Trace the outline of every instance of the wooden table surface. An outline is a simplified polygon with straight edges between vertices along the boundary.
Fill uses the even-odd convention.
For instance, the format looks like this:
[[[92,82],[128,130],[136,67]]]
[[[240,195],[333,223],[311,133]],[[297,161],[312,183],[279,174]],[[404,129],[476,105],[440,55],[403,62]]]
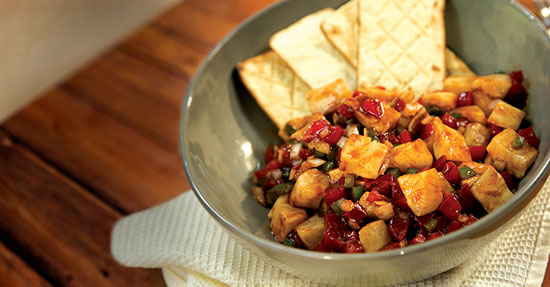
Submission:
[[[144,209],[168,200],[189,189],[178,151],[178,121],[181,101],[187,86],[205,55],[221,38],[245,18],[274,1],[269,0],[186,0],[138,31],[122,43],[103,55],[80,72],[40,98],[0,125],[0,273],[0,286],[160,286],[164,284],[160,270],[129,268],[118,265],[111,256],[109,249],[111,228],[116,221],[124,215]],[[550,279],[548,269],[544,286],[550,287]],[[524,0],[527,6],[534,8],[530,0]]]

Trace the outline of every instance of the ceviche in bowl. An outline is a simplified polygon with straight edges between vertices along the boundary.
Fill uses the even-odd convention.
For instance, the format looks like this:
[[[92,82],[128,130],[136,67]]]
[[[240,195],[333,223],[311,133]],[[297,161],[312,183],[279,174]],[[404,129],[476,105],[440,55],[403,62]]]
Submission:
[[[252,191],[259,204],[271,208],[269,215],[271,230],[277,241],[285,245],[318,251],[351,253],[383,251],[421,243],[437,238],[470,225],[486,214],[492,212],[514,196],[518,183],[538,156],[539,141],[523,111],[529,93],[522,84],[524,79],[521,70],[506,74],[495,74],[484,76],[453,76],[445,79],[443,90],[425,93],[416,101],[412,92],[397,93],[378,86],[353,92],[337,84],[309,92],[305,96],[313,101],[324,103],[325,116],[319,113],[290,120],[279,134],[287,140],[281,146],[267,146],[264,158],[265,166],[254,172],[254,185]]]
[[[517,3],[508,1],[444,0],[383,0],[340,0],[295,0],[278,2],[242,23],[213,49],[190,84],[182,106],[180,137],[182,159],[193,192],[208,212],[243,247],[234,254],[251,252],[263,263],[298,277],[320,283],[349,286],[396,284],[427,278],[451,269],[472,258],[508,228],[540,191],[550,172],[550,125],[548,93],[550,89],[550,58],[541,56],[550,53],[550,40],[539,22]]]

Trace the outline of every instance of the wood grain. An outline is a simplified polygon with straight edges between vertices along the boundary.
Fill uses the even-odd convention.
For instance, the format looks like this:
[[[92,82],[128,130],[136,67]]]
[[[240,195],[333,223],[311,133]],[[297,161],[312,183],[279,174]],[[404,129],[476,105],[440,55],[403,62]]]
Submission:
[[[141,210],[168,200],[189,189],[189,184],[185,177],[181,161],[178,154],[168,152],[140,134],[111,117],[100,108],[70,95],[66,91],[58,89],[46,95],[15,116],[4,123],[4,128],[11,134],[75,179],[117,208],[127,213]]]
[[[247,0],[233,0],[231,1],[193,1],[192,3],[195,8],[213,17],[224,18],[238,23],[244,20],[255,12],[259,11],[276,2],[273,0],[257,0],[253,1]],[[181,6],[171,10],[172,14],[182,7]],[[162,17],[167,19],[168,16]]]
[[[23,261],[10,251],[4,244],[0,243],[0,287],[27,286],[32,286],[41,287],[50,286],[50,284]]]
[[[107,54],[102,60],[95,63],[64,84],[65,91],[69,91],[71,95],[93,103],[100,110],[119,120],[146,138],[155,142],[176,156],[179,152],[179,126],[180,104],[187,86],[187,82],[157,67],[146,63],[118,49]]]
[[[14,143],[4,135],[0,134],[0,165],[2,169],[0,176],[0,228],[1,234],[9,234],[10,239],[18,245],[17,249],[33,260],[34,266],[53,280],[53,285],[68,286],[126,286],[138,284],[142,286],[160,286],[161,282],[158,272],[154,274],[146,270],[125,268],[115,263],[109,252],[111,228],[120,215],[84,189],[48,165],[19,145]]]
[[[171,32],[172,37],[186,43],[193,44],[193,46],[200,50],[209,50],[226,34],[237,24],[236,21],[222,17],[211,15],[207,12],[196,8],[200,1],[186,1],[166,13],[166,14],[154,21],[154,23]],[[244,4],[240,6],[234,6],[235,10],[239,8],[244,9],[244,13],[251,12]],[[204,5],[215,5],[215,3],[222,1],[210,0],[206,0]]]
[[[204,47],[198,47],[188,42],[183,42],[175,39],[171,33],[159,26],[153,25],[137,32],[133,37],[131,37],[118,48],[134,56],[148,62],[187,81],[191,80],[203,59],[214,45],[208,45]]]

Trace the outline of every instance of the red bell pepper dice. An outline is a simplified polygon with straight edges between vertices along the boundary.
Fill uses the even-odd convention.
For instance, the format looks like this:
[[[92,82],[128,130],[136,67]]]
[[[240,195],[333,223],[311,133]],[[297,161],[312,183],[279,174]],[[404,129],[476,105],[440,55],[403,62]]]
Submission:
[[[378,250],[379,251],[390,250],[400,248],[400,243],[398,242],[392,242],[390,243],[389,243],[383,247]]]
[[[388,231],[393,239],[396,241],[401,241],[405,239],[408,231],[409,227],[410,220],[406,219],[402,219],[398,216],[394,216],[390,221],[388,225]]]
[[[362,246],[360,242],[358,241],[346,241],[344,245],[343,252],[346,253],[363,253],[364,251]]]
[[[444,176],[449,182],[453,184],[457,184],[461,179],[458,169],[458,168],[454,163],[449,161],[444,166],[442,170],[442,172]]]
[[[480,146],[473,146],[469,147],[470,153],[473,161],[480,161],[484,159],[486,151],[486,146],[484,145]]]
[[[400,133],[398,138],[399,138],[400,143],[402,144],[406,143],[411,142],[411,138],[410,133],[406,130],[404,130],[404,131]]]
[[[474,105],[474,100],[473,93],[470,91],[466,92],[464,92],[459,94],[457,101],[457,107],[466,106]]]
[[[392,199],[394,204],[398,207],[404,211],[411,213],[412,213],[412,211],[408,205],[405,197],[399,185],[400,184],[392,184]]]
[[[336,187],[332,187],[325,189],[325,193],[324,198],[326,204],[330,209],[331,204],[335,202],[341,198],[345,198],[346,196],[345,186],[336,186]]]
[[[522,72],[522,70],[517,70],[519,71],[513,71],[509,73],[509,74],[511,78],[516,80],[520,82],[522,82],[524,80],[524,76]]]
[[[457,191],[458,201],[462,207],[466,209],[470,209],[473,208],[473,194],[472,194],[470,186],[466,184],[467,185],[462,185],[460,189]]]
[[[536,148],[539,146],[540,142],[540,141],[534,132],[531,126],[527,128],[518,130],[518,134],[524,138],[530,145]]]
[[[513,191],[517,189],[517,186],[512,177],[508,171],[504,171],[500,173],[506,183],[507,186],[510,191]]]
[[[367,98],[361,103],[361,108],[364,113],[369,114],[379,119],[383,116],[384,112],[384,109],[382,104],[379,100],[371,98]]]
[[[400,112],[400,111],[404,110],[406,105],[403,99],[399,98],[398,98],[395,103],[394,105],[394,109]]]
[[[446,125],[454,129],[457,129],[458,127],[458,123],[456,118],[447,113],[445,113],[441,118],[442,122]]]
[[[299,156],[302,160],[306,160],[308,157],[313,155],[313,150],[305,148],[301,148],[303,149],[300,149]]]
[[[339,237],[342,237],[347,230],[349,229],[346,223],[343,218],[338,215],[334,213],[329,213],[325,215],[325,226],[329,229],[333,230],[337,233]]]
[[[425,242],[426,240],[425,236],[421,234],[416,235],[413,239],[409,241],[407,245],[412,245]]]
[[[457,199],[451,194],[447,192],[446,193],[447,195],[439,207],[438,210],[450,220],[455,220],[459,215],[462,209],[462,207]]]
[[[432,123],[425,124],[421,132],[420,137],[423,140],[428,138],[434,134],[434,127]]]
[[[254,175],[257,180],[260,180],[266,177],[268,172],[268,169],[266,168],[262,168],[264,169],[261,169],[255,172]]]
[[[312,140],[317,137],[318,133],[323,129],[329,125],[324,121],[322,120],[318,120],[314,122],[306,129],[306,130],[303,135],[302,139],[304,142],[308,142]]]
[[[338,113],[343,117],[347,119],[353,118],[354,116],[353,109],[345,105],[341,105],[338,109]]]
[[[273,170],[277,169],[281,167],[281,163],[277,160],[279,159],[275,159],[271,160],[266,166],[268,170]]]
[[[445,166],[445,165],[447,162],[446,156],[444,155],[443,155],[440,157],[435,161],[434,161],[432,166],[434,169],[435,167],[437,171],[441,172]]]
[[[489,132],[491,137],[493,137],[499,133],[503,130],[502,128],[496,125],[489,123],[488,123],[487,127],[489,128]]]
[[[382,195],[388,197],[390,196],[392,182],[393,180],[393,176],[390,172],[388,174],[381,176],[376,179],[367,182],[365,185],[366,188],[371,191],[376,191]]]
[[[360,203],[356,203],[353,209],[349,211],[344,213],[343,216],[344,218],[356,220],[355,221],[358,223],[360,223],[362,219],[366,218],[368,216],[365,210]]]
[[[450,233],[462,228],[463,226],[464,225],[460,222],[455,220],[456,221],[451,221],[448,226],[448,233]]]
[[[336,144],[341,137],[343,135],[344,131],[340,126],[329,126],[327,127],[330,132],[328,135],[322,138],[323,141],[328,143],[331,144]]]
[[[324,235],[317,249],[320,250],[331,252],[342,252],[344,248],[345,244],[342,240],[341,237],[334,229],[328,228],[324,233]]]
[[[435,232],[431,234],[427,239],[428,240],[430,240],[438,238],[442,236],[443,235],[439,232]]]

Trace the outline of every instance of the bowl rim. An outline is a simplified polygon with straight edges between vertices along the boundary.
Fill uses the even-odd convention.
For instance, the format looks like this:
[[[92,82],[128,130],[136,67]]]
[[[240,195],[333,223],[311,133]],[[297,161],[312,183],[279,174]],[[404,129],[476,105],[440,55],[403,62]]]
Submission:
[[[209,63],[233,36],[245,26],[279,6],[288,5],[289,0],[273,3],[245,19],[220,40],[205,57],[187,89],[181,107],[179,145],[185,171],[193,193],[212,217],[226,229],[240,238],[274,252],[286,253],[316,260],[349,261],[390,258],[418,253],[428,249],[475,237],[475,234],[481,233],[489,227],[493,227],[503,220],[502,226],[506,224],[514,217],[520,214],[521,210],[514,214],[508,214],[508,210],[517,208],[519,206],[528,204],[542,188],[550,173],[549,163],[550,159],[550,153],[546,154],[540,167],[532,177],[515,193],[514,197],[494,212],[484,216],[475,224],[438,238],[419,244],[391,250],[371,253],[356,253],[352,254],[340,253],[329,253],[300,249],[286,246],[272,240],[267,240],[247,231],[243,231],[218,213],[200,192],[191,175],[189,164],[186,128],[189,121],[187,110],[191,105],[196,84]],[[512,6],[538,27],[539,31],[550,44],[550,37],[541,21],[526,8],[516,1],[508,0],[508,4]]]

